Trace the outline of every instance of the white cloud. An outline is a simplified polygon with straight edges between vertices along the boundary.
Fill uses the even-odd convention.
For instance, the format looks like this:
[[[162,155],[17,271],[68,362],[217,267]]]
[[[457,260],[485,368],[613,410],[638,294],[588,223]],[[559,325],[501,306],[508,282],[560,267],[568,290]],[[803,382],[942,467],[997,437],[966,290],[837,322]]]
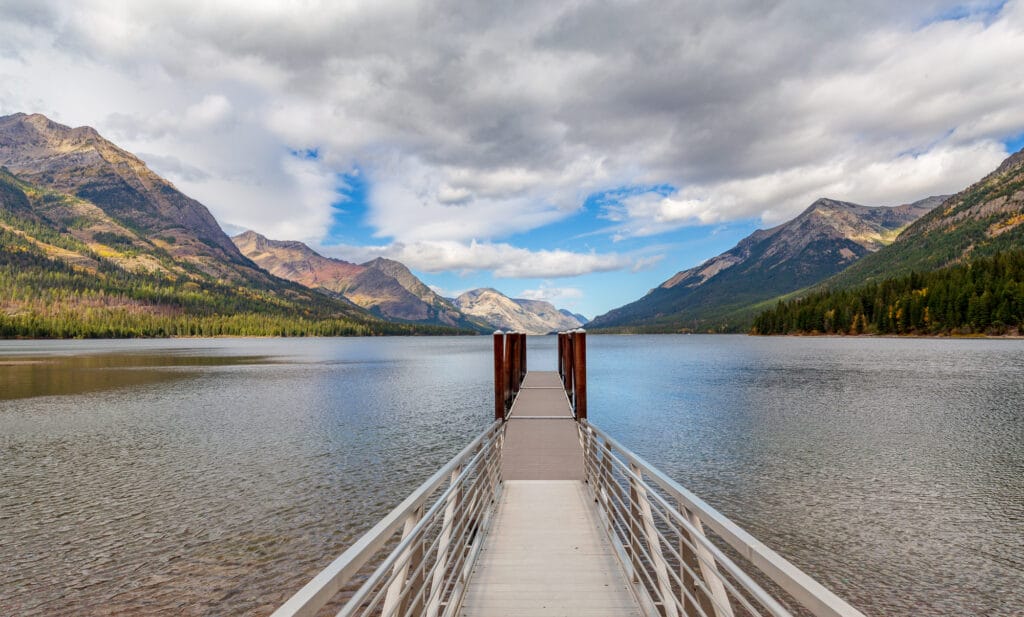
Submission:
[[[563,287],[555,286],[549,281],[543,281],[538,288],[523,290],[517,297],[533,300],[541,300],[554,303],[566,300],[574,300],[583,298],[584,294],[583,290],[577,287]]]
[[[957,20],[935,20],[957,3],[940,1],[905,2],[728,4],[705,0],[553,3],[536,0],[498,4],[375,2],[225,2],[198,4],[175,0],[128,3],[7,0],[0,32],[0,112],[40,111],[68,124],[91,124],[147,157],[184,190],[204,202],[221,221],[295,239],[321,239],[329,226],[336,175],[359,167],[370,181],[371,209],[366,219],[389,249],[434,268],[494,268],[499,272],[574,272],[616,267],[637,267],[637,259],[564,251],[522,251],[500,240],[575,215],[588,193],[628,185],[672,185],[674,194],[633,195],[605,212],[617,237],[654,235],[685,225],[759,217],[769,224],[791,217],[821,195],[868,204],[893,204],[961,188],[993,168],[1004,154],[999,141],[1024,129],[1024,0],[1012,0],[997,11]],[[318,149],[317,161],[293,160],[288,151]]]
[[[819,197],[831,197],[868,205],[899,205],[931,195],[956,192],[993,170],[1006,155],[1001,144],[986,140],[962,145],[937,147],[920,154],[906,153],[878,160],[867,157],[841,156],[818,163],[754,177],[686,188],[666,196],[653,192],[627,196],[605,207],[605,217],[616,224],[613,228],[616,238],[653,235],[688,225],[708,225],[740,218],[760,218],[765,224],[773,225],[792,218]]]
[[[231,103],[224,95],[206,95],[200,102],[186,108],[184,116],[184,126],[191,130],[208,130],[227,121],[231,118],[233,110]]]
[[[556,278],[634,268],[646,262],[646,258],[614,253],[601,254],[593,252],[584,253],[561,250],[531,250],[502,243],[438,241],[420,241],[411,244],[397,243],[384,246],[329,246],[316,248],[322,253],[355,262],[367,261],[377,257],[385,257],[397,260],[416,270],[427,272],[490,270],[499,278]]]

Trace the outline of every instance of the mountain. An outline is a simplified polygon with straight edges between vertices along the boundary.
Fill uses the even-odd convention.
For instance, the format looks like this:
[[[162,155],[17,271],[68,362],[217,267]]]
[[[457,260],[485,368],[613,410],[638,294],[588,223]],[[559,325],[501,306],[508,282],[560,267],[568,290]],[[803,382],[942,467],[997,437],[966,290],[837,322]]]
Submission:
[[[566,309],[559,309],[559,312],[568,317],[575,319],[583,325],[587,324],[590,320],[580,313],[574,313]]]
[[[323,256],[301,242],[271,240],[251,230],[231,238],[241,253],[272,274],[295,282],[310,288],[323,290],[337,295],[384,318],[411,322],[463,328],[479,331],[488,331],[493,329],[490,325],[464,315],[449,301],[441,297],[426,286],[402,264],[396,261],[380,258],[359,265],[342,260]]]
[[[894,243],[868,256],[834,277],[762,312],[754,319],[752,331],[761,334],[819,333],[836,334],[961,335],[1020,335],[1024,328],[1024,233],[1024,149],[1008,157],[994,172],[944,202],[907,228]]]
[[[940,205],[908,227],[893,244],[858,262],[826,284],[833,288],[846,288],[916,272],[925,272],[994,255],[1000,252],[1024,246],[1024,149],[1007,158],[997,169],[973,185],[943,201]]]
[[[796,218],[770,229],[756,231],[728,251],[693,268],[678,273],[637,301],[595,318],[587,326],[592,329],[623,329],[647,331],[708,330],[744,330],[759,303],[819,282],[845,269],[851,264],[893,242],[903,229],[943,201],[941,196],[895,207],[870,207],[828,199],[818,199]]]
[[[150,170],[143,161],[105,139],[91,127],[70,128],[52,121],[41,114],[17,114],[0,117],[0,164],[24,182],[91,204],[94,208],[78,207],[74,217],[59,222],[70,227],[88,226],[105,217],[115,221],[119,227],[131,230],[165,252],[180,264],[219,279],[239,283],[273,284],[271,280],[240,254],[205,206],[181,193],[171,184]]]
[[[479,318],[494,325],[498,329],[522,332],[529,334],[543,334],[577,328],[583,324],[574,317],[568,316],[546,301],[519,299],[512,299],[491,288],[483,288],[469,291],[455,299],[454,303],[462,312]]]
[[[187,197],[147,168],[141,160],[115,146],[89,127],[68,128],[39,115],[16,114],[0,118],[0,269],[0,336],[55,337],[107,337],[197,335],[305,335],[451,333],[450,329],[391,324],[346,301],[324,295],[267,273],[241,254],[202,204]]]

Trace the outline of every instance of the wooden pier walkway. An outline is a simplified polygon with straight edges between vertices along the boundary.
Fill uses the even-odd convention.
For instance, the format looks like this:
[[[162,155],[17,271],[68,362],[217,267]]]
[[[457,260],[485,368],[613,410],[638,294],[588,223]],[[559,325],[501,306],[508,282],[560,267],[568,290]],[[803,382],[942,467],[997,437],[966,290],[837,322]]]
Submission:
[[[570,403],[557,372],[529,372],[525,378],[508,417],[502,461],[502,474],[505,486],[488,535],[469,580],[461,614],[465,617],[491,617],[638,616],[642,615],[600,522],[584,480],[583,451]]]

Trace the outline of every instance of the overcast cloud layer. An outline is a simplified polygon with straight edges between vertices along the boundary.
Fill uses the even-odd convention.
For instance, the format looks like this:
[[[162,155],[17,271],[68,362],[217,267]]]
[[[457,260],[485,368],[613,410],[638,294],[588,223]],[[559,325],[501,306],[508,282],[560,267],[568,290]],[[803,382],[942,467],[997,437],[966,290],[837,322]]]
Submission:
[[[612,191],[599,210],[605,234],[617,239],[659,235],[684,226],[757,218],[768,226],[792,217],[820,195],[872,205],[892,205],[962,188],[993,169],[1007,155],[1002,141],[1024,129],[1024,2],[957,4],[941,2],[663,2],[300,2],[0,2],[0,112],[40,111],[66,123],[94,125],[204,203],[227,228],[251,228],[273,237],[323,243],[331,226],[345,175],[357,174],[369,187],[366,221],[375,234],[372,246],[334,247],[346,257],[387,254],[423,271],[489,269],[497,276],[549,278],[642,267],[656,258],[631,253],[527,249],[511,245],[507,238],[572,216],[592,192]]]

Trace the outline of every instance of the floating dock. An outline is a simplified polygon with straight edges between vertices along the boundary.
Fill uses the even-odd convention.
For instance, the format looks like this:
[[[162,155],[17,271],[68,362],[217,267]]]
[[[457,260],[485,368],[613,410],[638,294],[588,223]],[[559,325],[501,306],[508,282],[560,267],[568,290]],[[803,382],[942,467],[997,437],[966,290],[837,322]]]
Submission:
[[[587,421],[586,334],[581,330],[558,334],[557,372],[527,371],[525,334],[497,332],[494,336],[494,423],[276,611],[272,617],[314,616],[463,617],[708,617],[771,616],[865,617],[855,609],[700,499]]]

